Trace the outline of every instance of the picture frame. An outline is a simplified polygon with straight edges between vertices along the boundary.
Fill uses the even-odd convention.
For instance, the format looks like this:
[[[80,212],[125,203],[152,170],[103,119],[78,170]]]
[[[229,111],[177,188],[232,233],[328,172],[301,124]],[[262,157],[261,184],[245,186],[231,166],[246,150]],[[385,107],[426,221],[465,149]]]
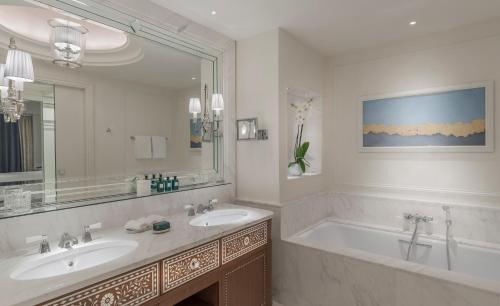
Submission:
[[[190,129],[189,149],[193,151],[200,151],[202,148],[202,119],[200,118],[190,118]]]
[[[431,88],[419,90],[361,97],[358,106],[358,144],[359,152],[494,152],[494,81],[486,81],[462,85]]]

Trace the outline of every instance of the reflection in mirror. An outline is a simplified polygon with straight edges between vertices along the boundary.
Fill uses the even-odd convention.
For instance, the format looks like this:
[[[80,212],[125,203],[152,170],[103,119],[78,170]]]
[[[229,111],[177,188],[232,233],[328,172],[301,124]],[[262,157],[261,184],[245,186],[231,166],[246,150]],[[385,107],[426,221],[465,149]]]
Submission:
[[[104,201],[135,195],[138,180],[149,179],[150,190],[139,192],[144,195],[173,191],[174,176],[181,190],[222,181],[222,132],[218,130],[222,116],[223,104],[222,96],[217,95],[216,64],[210,59],[201,57],[121,31],[100,23],[48,7],[33,6],[23,1],[9,1],[0,8],[0,83],[1,87],[0,124],[0,217],[35,211],[78,205]]]

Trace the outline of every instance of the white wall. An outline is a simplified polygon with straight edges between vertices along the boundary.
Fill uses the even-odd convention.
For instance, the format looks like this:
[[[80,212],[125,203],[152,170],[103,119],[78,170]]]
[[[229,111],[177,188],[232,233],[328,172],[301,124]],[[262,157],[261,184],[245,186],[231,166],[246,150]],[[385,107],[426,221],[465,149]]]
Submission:
[[[293,198],[323,190],[324,186],[322,175],[307,177],[291,181],[287,179],[288,153],[288,138],[289,134],[288,125],[287,88],[305,89],[323,95],[327,63],[326,59],[310,48],[298,41],[288,33],[280,29],[277,29],[237,42],[237,119],[257,117],[260,130],[264,128],[268,129],[269,139],[265,141],[237,141],[237,196],[239,200],[269,203],[278,205]],[[313,144],[321,149],[322,141],[318,141]]]
[[[500,36],[498,36],[435,48],[343,65],[334,65],[344,61],[337,59],[331,60],[329,73],[327,78],[331,99],[327,115],[330,119],[329,134],[333,135],[332,141],[325,141],[328,152],[326,161],[332,179],[329,184],[330,189],[339,184],[383,186],[440,190],[497,193],[500,182],[500,152],[486,153],[358,153],[357,141],[358,121],[357,104],[360,96],[413,90],[491,80],[500,85]],[[500,135],[497,124],[495,139],[498,147]],[[500,108],[496,108],[496,119],[500,118]],[[496,90],[496,101],[500,99],[500,91]]]
[[[187,154],[177,154],[179,150],[186,151],[176,146],[189,147],[188,137],[183,141],[184,134],[189,132],[189,115],[187,107],[187,96],[200,95],[198,86],[184,90],[172,90],[108,78],[81,70],[71,70],[37,62],[35,66],[38,76],[48,82],[63,83],[70,86],[56,86],[56,127],[58,151],[56,164],[58,169],[71,168],[73,163],[62,164],[64,160],[79,160],[79,164],[87,166],[87,176],[95,175],[97,177],[131,175],[166,170],[201,169],[202,158],[185,158]],[[129,137],[142,135],[151,136],[165,136],[169,138],[167,142],[167,158],[158,160],[136,160],[134,152],[134,142]],[[70,89],[77,91],[91,91],[77,107],[74,106],[77,95],[63,94]],[[84,171],[67,171],[66,177],[81,177]],[[182,160],[176,160],[177,156],[182,156]],[[94,106],[89,108],[88,103]]]
[[[238,41],[236,45],[236,119],[258,117],[259,128],[268,129],[269,137],[268,141],[237,141],[236,146],[236,194],[238,199],[261,202],[267,202],[275,204],[279,203],[279,86],[278,79],[279,75],[278,48],[279,43],[278,39],[279,31],[275,30],[247,39]]]
[[[313,109],[321,110],[324,93],[327,59],[311,48],[302,43],[285,31],[280,30],[279,41],[279,77],[280,99],[280,167],[279,171],[280,183],[280,201],[283,203],[292,199],[324,190],[324,176],[322,172],[322,150],[323,142],[328,139],[323,136],[322,120],[321,116],[312,116],[304,123],[305,129],[317,128],[313,133],[309,130],[305,132],[303,141],[310,141],[310,152],[313,157],[310,161],[316,164],[314,168],[318,173],[313,176],[303,176],[298,179],[291,180],[287,179],[289,157],[290,123],[296,119],[289,115],[289,107],[287,97],[287,88],[315,93],[321,97],[313,101]],[[295,129],[292,134],[295,135]]]

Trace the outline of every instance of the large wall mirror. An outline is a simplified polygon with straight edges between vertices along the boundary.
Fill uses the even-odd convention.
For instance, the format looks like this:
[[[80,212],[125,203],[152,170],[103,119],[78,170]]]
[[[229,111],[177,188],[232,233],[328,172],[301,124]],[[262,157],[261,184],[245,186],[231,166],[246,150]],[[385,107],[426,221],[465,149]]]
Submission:
[[[129,29],[112,26],[116,20],[100,16],[99,23],[91,18],[91,7],[87,14],[79,14],[80,10],[70,12],[35,1],[2,1],[0,8],[0,217],[4,217],[102,202],[136,196],[138,180],[148,179],[177,181],[179,189],[162,190],[152,189],[151,194],[192,189],[223,183],[223,135],[221,125],[224,109],[220,85],[220,59],[215,55],[193,47],[178,47],[164,38],[148,39],[156,35],[140,35],[140,28],[145,28],[144,24],[133,20]]]

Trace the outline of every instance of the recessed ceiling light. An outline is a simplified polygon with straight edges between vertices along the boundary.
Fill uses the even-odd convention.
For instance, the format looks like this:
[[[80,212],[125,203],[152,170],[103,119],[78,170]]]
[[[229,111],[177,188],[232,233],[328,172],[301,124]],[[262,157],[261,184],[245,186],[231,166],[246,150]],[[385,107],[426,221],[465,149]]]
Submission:
[[[417,22],[416,21],[412,21],[408,23],[410,24],[408,25],[413,26],[417,24]]]
[[[193,80],[194,80],[198,79],[195,77],[190,78]]]
[[[217,13],[214,9],[211,13],[212,15],[216,15]]]

